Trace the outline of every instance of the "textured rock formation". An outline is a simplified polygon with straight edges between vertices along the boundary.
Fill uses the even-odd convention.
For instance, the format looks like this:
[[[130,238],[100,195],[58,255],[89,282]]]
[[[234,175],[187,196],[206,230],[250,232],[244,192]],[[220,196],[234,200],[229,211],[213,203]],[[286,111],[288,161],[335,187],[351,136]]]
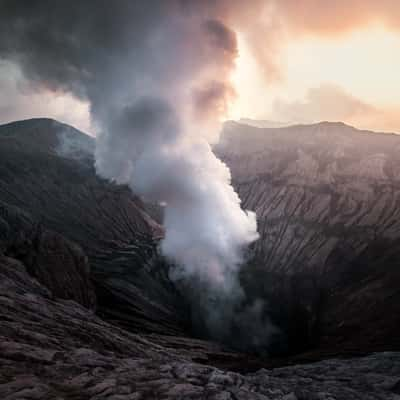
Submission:
[[[271,371],[263,370],[247,375],[225,371],[192,362],[196,352],[181,353],[155,343],[151,338],[133,334],[101,320],[89,310],[71,300],[53,299],[50,291],[29,275],[22,264],[14,259],[2,256],[0,262],[0,395],[3,400],[42,399],[89,399],[93,400],[170,399],[220,399],[240,400],[244,399],[285,400],[317,399],[321,400],[376,399],[394,400],[399,398],[400,374],[400,353],[382,353],[359,359],[349,360],[330,360],[314,364],[281,368]]]
[[[29,273],[50,290],[53,295],[59,298],[73,300],[88,308],[94,308],[96,303],[94,290],[90,281],[90,272],[87,258],[80,247],[54,232],[48,230],[38,223],[33,221],[30,215],[16,207],[10,206],[0,201],[0,254],[20,261],[25,266]]]
[[[79,245],[87,256],[91,269],[91,273],[98,295],[97,312],[104,317],[136,331],[169,334],[183,334],[186,330],[186,309],[183,301],[169,281],[166,271],[157,253],[157,240],[162,234],[162,229],[148,214],[143,203],[126,188],[109,183],[97,177],[93,165],[92,153],[94,144],[91,138],[70,127],[49,119],[34,119],[0,126],[0,201],[28,213],[46,229],[50,230]],[[52,246],[50,239],[45,246]],[[57,240],[55,235],[52,240]]]
[[[349,351],[400,348],[399,336],[400,318],[400,195],[400,136],[361,131],[341,123],[323,123],[272,129],[261,129],[229,121],[225,127],[220,145],[217,150],[231,168],[235,185],[239,192],[245,208],[256,210],[261,238],[254,246],[255,264],[247,279],[255,296],[289,299],[287,293],[293,294],[300,307],[294,315],[305,321],[300,333],[303,341],[308,336],[310,343],[342,352]],[[259,282],[272,281],[276,288],[266,292]]]

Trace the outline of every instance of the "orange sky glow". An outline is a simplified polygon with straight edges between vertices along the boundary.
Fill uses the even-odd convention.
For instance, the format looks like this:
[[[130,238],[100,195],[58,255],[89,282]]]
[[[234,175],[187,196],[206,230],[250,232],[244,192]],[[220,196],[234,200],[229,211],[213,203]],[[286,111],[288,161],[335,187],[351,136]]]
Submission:
[[[228,117],[234,119],[244,117],[276,120],[285,122],[306,123],[321,120],[342,120],[358,127],[388,131],[400,131],[400,32],[387,30],[383,25],[374,25],[332,38],[313,36],[290,40],[282,46],[277,62],[281,72],[280,80],[269,80],[267,74],[254,58],[245,40],[239,35],[239,55],[233,80],[238,96],[236,102],[231,105]]]
[[[342,121],[360,128],[400,133],[400,2],[392,0],[375,1],[371,0],[337,0],[330,2],[318,0],[259,1],[259,11],[251,15],[245,23],[239,17],[236,23],[237,28],[239,53],[235,71],[232,78],[238,97],[229,109],[228,119],[251,118],[293,123],[309,123],[323,120]]]

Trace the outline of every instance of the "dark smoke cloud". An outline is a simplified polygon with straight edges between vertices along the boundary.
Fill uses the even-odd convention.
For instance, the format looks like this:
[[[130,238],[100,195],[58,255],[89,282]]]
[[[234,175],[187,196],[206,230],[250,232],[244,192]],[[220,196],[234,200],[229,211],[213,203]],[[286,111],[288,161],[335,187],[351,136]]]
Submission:
[[[226,28],[224,24],[219,21],[215,20],[209,20],[204,23],[204,25],[214,44],[217,47],[229,54],[235,56],[237,52],[237,43],[235,34],[231,31]]]
[[[176,0],[139,2],[124,0],[118,0],[115,4],[102,0],[88,0],[72,4],[63,0],[43,0],[35,2],[18,0],[1,0],[0,51],[3,57],[16,60],[23,68],[26,75],[47,86],[61,88],[71,91],[77,96],[92,98],[100,88],[105,88],[112,82],[108,79],[112,73],[117,81],[119,73],[123,77],[128,74],[127,68],[132,69],[130,74],[135,80],[135,73],[143,72],[144,77],[149,75],[149,68],[153,73],[151,78],[166,82],[167,78],[172,79],[171,86],[176,79],[181,79],[202,67],[212,55],[215,64],[219,63],[223,66],[231,66],[233,57],[237,52],[235,34],[221,22],[210,14],[214,8],[207,2],[200,8],[196,1],[180,1]]]
[[[193,91],[194,109],[199,118],[207,118],[211,115],[217,116],[225,114],[231,101],[235,97],[235,92],[232,87],[220,82],[211,82],[206,86]]]
[[[212,152],[209,142],[218,130],[220,118],[233,94],[230,77],[237,53],[236,35],[227,25],[231,5],[239,6],[240,2],[183,0],[143,1],[120,0],[116,1],[92,0],[73,2],[58,0],[25,1],[21,0],[0,0],[0,56],[19,65],[26,78],[42,89],[68,92],[90,104],[91,116],[97,129],[96,167],[99,175],[128,185],[137,193],[150,200],[165,203],[165,236],[160,249],[175,265],[170,276],[190,289],[193,306],[209,333],[216,339],[225,340],[238,325],[238,310],[247,327],[250,319],[258,328],[262,321],[257,319],[258,307],[249,306],[252,318],[245,318],[240,306],[245,297],[238,277],[245,247],[257,238],[255,214],[241,210],[239,197],[231,186],[230,170]],[[268,324],[262,331],[262,345],[268,342]],[[254,330],[242,342],[254,343],[253,334]]]

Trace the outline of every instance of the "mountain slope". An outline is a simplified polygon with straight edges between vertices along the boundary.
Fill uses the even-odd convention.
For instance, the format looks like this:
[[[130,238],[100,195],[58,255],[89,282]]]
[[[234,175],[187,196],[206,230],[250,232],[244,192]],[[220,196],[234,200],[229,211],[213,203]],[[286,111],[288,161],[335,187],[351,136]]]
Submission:
[[[162,234],[162,229],[147,213],[144,204],[126,188],[105,181],[98,177],[94,171],[92,154],[94,147],[93,139],[70,127],[52,120],[37,119],[18,122],[0,126],[0,201],[10,206],[14,206],[31,214],[32,218],[45,227],[80,245],[88,257],[92,276],[98,296],[97,310],[100,315],[135,330],[171,334],[184,333],[186,329],[185,305],[179,295],[170,283],[164,268],[156,250],[157,240]]]
[[[398,307],[399,267],[397,207],[398,185],[396,180],[398,137],[363,134],[342,124],[324,124],[276,129],[260,129],[232,123],[224,133],[218,152],[232,169],[234,182],[247,208],[257,210],[261,239],[254,244],[250,261],[243,269],[241,279],[249,301],[261,299],[265,313],[279,329],[268,349],[269,354],[279,356],[310,352],[294,359],[302,360],[398,348],[399,311]],[[264,361],[229,352],[212,343],[193,339],[190,312],[185,301],[168,278],[168,268],[156,250],[163,228],[150,216],[158,213],[148,208],[125,187],[108,182],[96,176],[93,164],[93,140],[72,128],[52,120],[38,119],[0,126],[0,200],[3,210],[16,210],[28,221],[20,230],[27,243],[9,236],[5,243],[5,256],[16,259],[57,297],[74,300],[96,311],[100,317],[132,332],[150,335],[152,341],[166,348],[197,353],[196,360],[243,370],[263,365]],[[0,230],[9,231],[15,224],[6,211],[0,220]],[[68,258],[65,276],[62,261],[67,248],[76,249],[76,257]],[[88,267],[97,295],[97,303],[93,304],[88,281]],[[79,283],[66,291],[61,290],[64,280]],[[380,155],[381,169],[366,166],[376,166],[376,151]],[[71,279],[75,271],[83,271],[82,278]],[[55,271],[53,282],[42,278]],[[82,288],[86,288],[85,300],[81,297]],[[255,353],[266,350],[254,348]]]
[[[262,129],[229,121],[225,126],[220,143],[216,150],[231,169],[235,186],[242,198],[244,207],[256,211],[261,239],[254,245],[255,265],[248,273],[252,291],[263,297],[266,293],[258,283],[272,278],[286,286],[296,282],[298,303],[303,305],[306,336],[311,345],[338,351],[375,350],[400,348],[400,267],[400,136],[361,131],[341,123],[323,123],[271,129]],[[284,289],[277,288],[277,297],[282,296]]]

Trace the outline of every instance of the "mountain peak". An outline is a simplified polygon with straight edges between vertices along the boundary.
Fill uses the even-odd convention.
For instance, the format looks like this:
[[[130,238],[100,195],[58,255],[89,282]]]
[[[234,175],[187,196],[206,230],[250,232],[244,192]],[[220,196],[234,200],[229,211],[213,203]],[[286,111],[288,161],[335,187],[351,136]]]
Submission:
[[[0,140],[7,140],[10,146],[16,146],[20,148],[31,149],[35,149],[44,152],[56,153],[67,158],[81,158],[85,156],[92,155],[94,151],[94,139],[88,135],[71,126],[50,118],[34,118],[32,119],[22,120],[0,125]]]

